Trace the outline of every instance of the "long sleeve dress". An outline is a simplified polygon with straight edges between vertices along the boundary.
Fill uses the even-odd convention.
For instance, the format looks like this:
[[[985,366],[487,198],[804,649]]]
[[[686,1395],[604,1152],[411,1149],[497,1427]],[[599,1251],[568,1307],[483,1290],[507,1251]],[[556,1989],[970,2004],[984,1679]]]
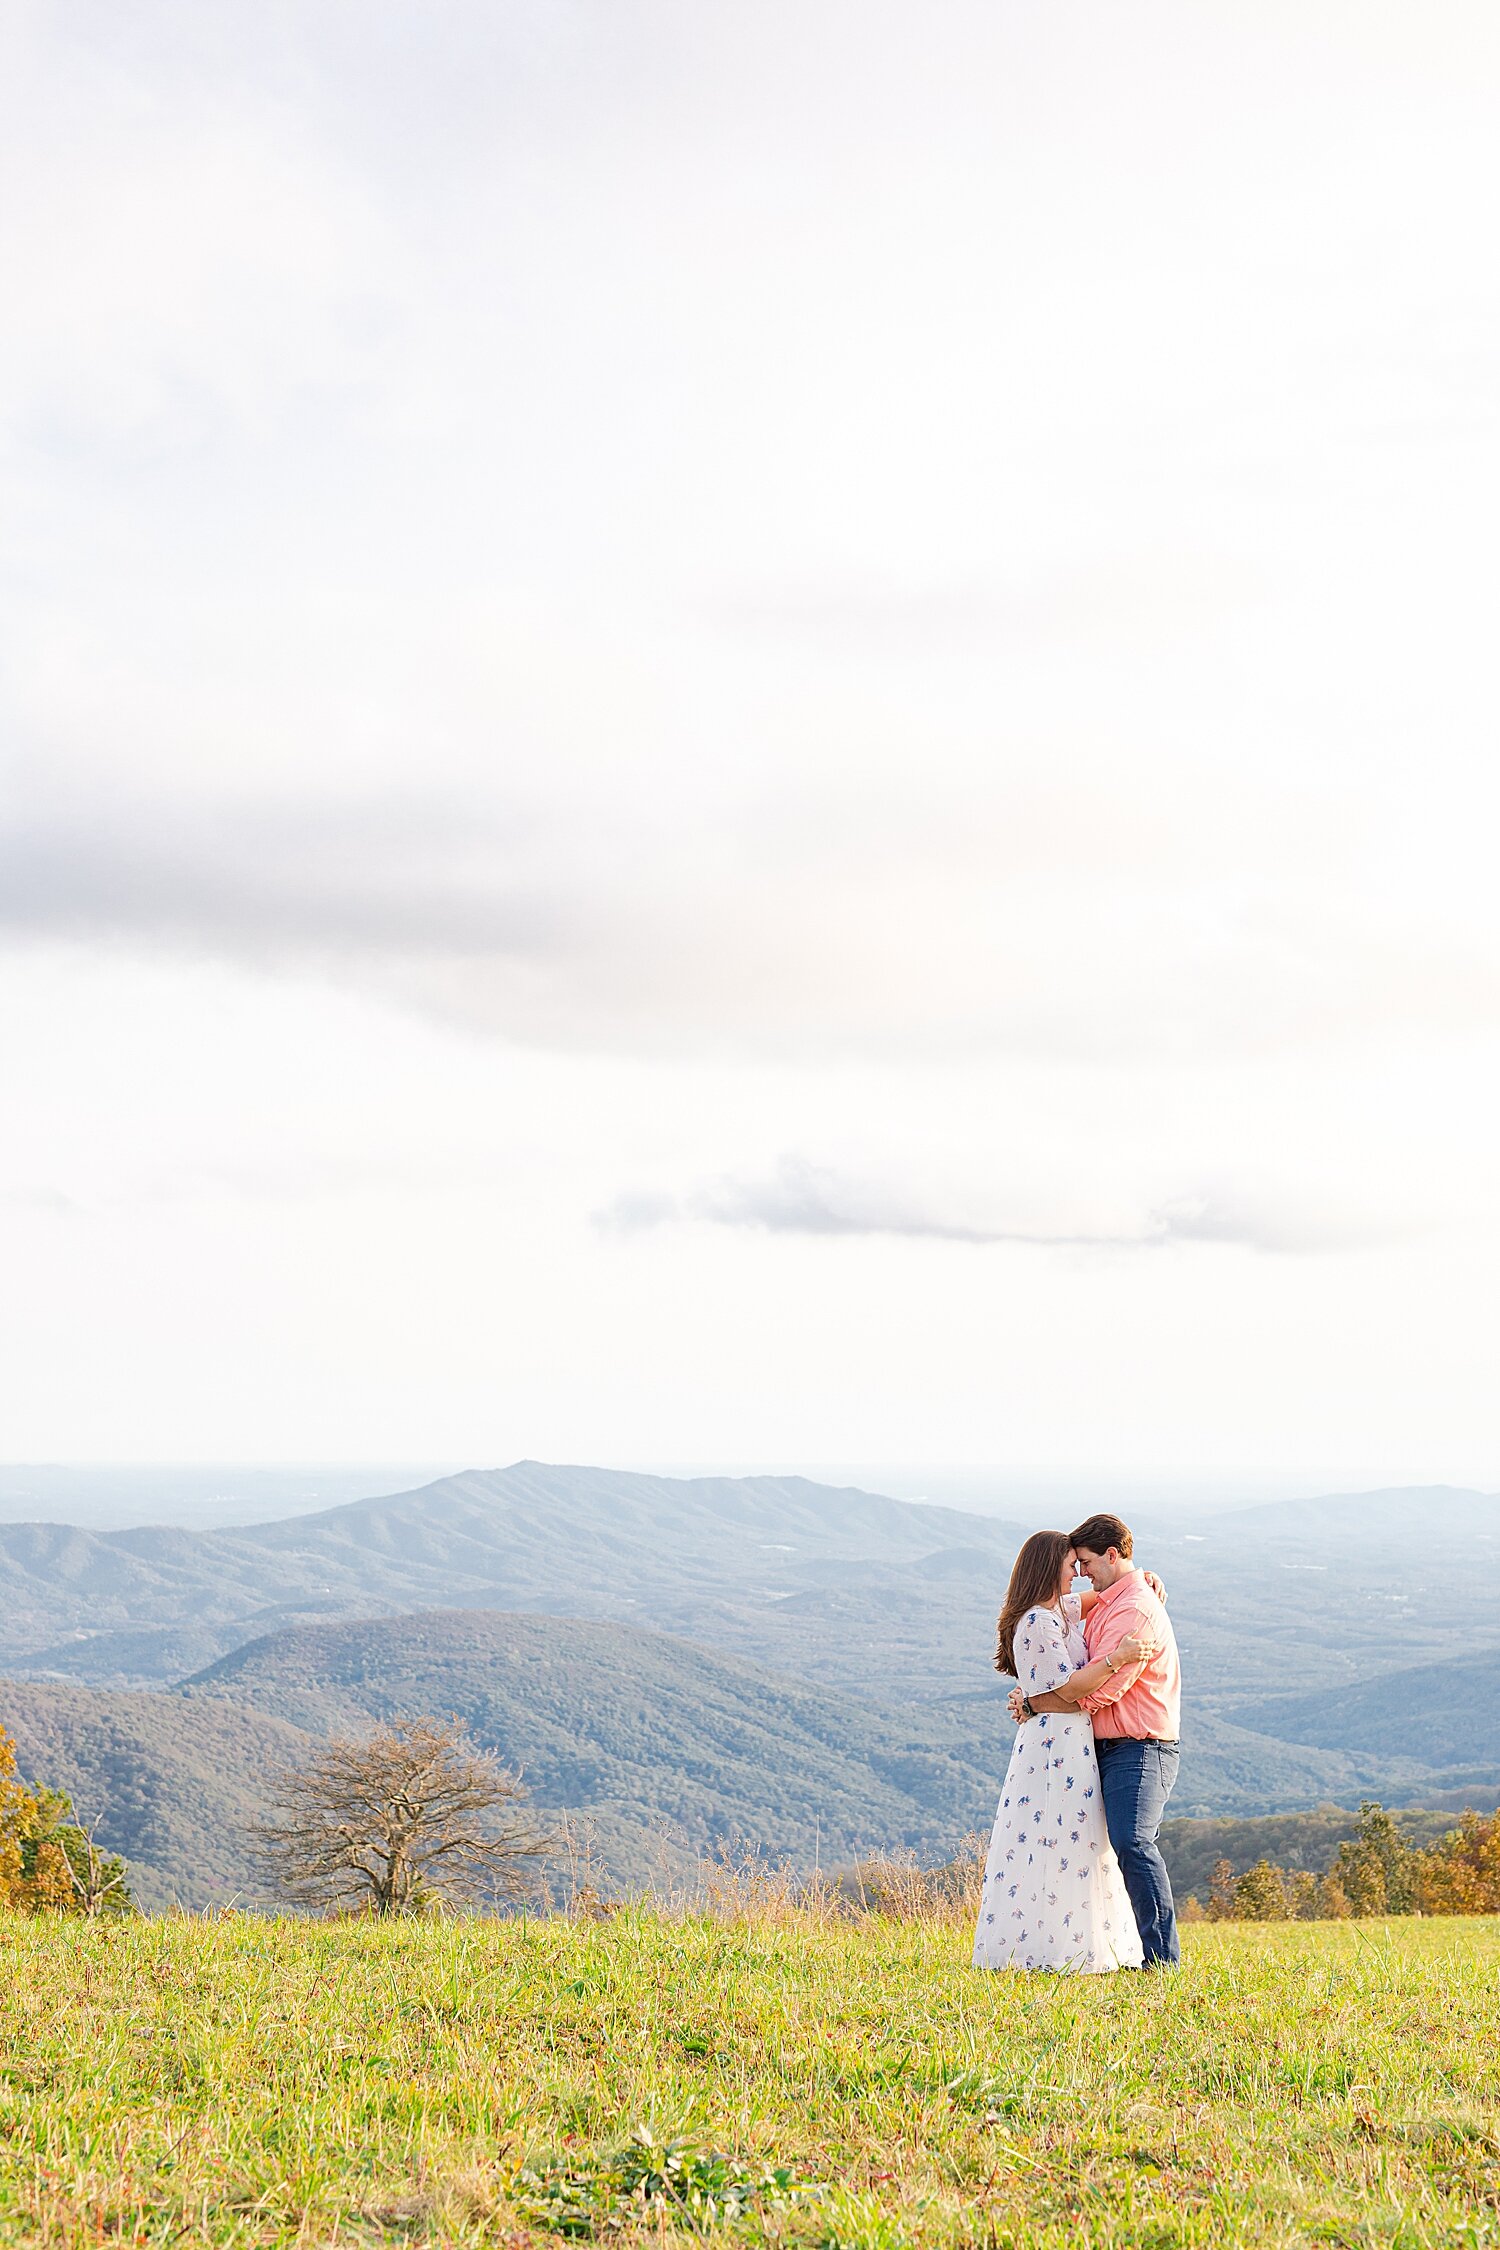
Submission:
[[[1019,1725],[999,1803],[987,1860],[973,1956],[977,1968],[1094,1972],[1141,1965],[1143,1951],[1116,1857],[1108,1842],[1091,1721],[1087,1715],[1048,1712]],[[1052,1692],[1087,1662],[1078,1596],[1067,1595],[1060,1609],[1041,1607],[1027,1612],[1016,1629],[1014,1650],[1019,1683],[1028,1694]]]

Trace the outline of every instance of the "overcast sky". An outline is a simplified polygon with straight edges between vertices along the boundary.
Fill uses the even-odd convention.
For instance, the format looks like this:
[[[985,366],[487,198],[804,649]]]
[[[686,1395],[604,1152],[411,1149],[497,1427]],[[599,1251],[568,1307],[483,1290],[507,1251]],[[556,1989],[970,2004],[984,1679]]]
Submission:
[[[0,20],[3,807],[0,811],[0,1458],[905,1461],[1361,1472],[1496,1484],[1500,884],[1496,884],[1500,441],[1500,15],[1482,0],[937,0],[444,0],[16,0]]]

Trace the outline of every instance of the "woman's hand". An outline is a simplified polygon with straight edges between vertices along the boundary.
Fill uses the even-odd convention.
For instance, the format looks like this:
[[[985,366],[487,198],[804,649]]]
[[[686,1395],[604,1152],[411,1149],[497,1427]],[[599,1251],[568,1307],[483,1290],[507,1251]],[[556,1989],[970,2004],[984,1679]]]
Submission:
[[[1147,1633],[1127,1635],[1111,1652],[1120,1664],[1128,1664],[1147,1660],[1157,1652],[1158,1646]]]

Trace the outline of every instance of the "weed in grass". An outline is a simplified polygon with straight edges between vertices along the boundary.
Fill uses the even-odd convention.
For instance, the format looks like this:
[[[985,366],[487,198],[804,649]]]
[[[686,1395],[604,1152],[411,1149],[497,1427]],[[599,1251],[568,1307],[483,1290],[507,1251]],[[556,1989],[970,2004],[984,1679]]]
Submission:
[[[735,2158],[699,2147],[683,2136],[663,2141],[651,2128],[641,2125],[624,2147],[603,2158],[550,2161],[519,2169],[511,2196],[517,2207],[532,2222],[562,2235],[588,2237],[627,2226],[675,2224],[698,2232],[743,2219],[752,2211],[784,2210],[803,2189],[789,2166],[753,2167]]]

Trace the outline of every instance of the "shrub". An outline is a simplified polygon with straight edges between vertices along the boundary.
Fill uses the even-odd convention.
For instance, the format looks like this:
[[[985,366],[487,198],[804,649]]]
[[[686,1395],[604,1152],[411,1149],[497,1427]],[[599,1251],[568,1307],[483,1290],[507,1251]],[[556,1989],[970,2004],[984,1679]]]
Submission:
[[[1295,1919],[1310,1920],[1320,1918],[1319,1884],[1317,1876],[1309,1870],[1297,1870],[1286,1876],[1285,1881],[1290,1916]]]
[[[1206,1914],[1207,1920],[1218,1921],[1238,1918],[1236,1904],[1236,1880],[1231,1862],[1225,1857],[1216,1862],[1212,1871],[1210,1893]]]

